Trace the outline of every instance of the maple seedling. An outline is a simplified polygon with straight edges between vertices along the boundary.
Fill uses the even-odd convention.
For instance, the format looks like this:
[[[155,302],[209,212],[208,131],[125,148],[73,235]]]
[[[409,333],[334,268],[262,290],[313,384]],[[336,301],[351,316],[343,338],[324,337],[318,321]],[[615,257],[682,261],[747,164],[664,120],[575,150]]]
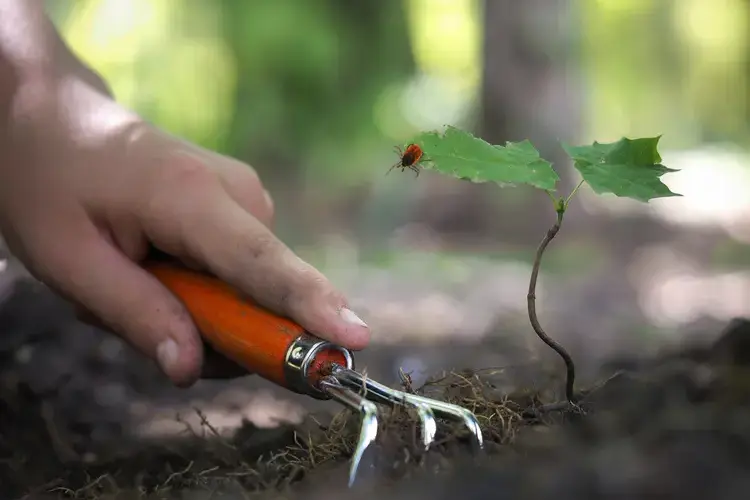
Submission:
[[[424,132],[409,142],[421,148],[425,155],[429,155],[430,161],[420,167],[476,183],[494,182],[503,188],[523,184],[545,191],[552,201],[557,218],[538,246],[532,268],[527,297],[527,306],[530,323],[540,339],[557,353],[565,362],[567,374],[565,394],[568,402],[575,405],[575,364],[567,351],[544,331],[537,317],[535,291],[542,258],[547,247],[559,231],[570,202],[585,182],[598,194],[608,193],[644,202],[656,198],[682,196],[671,191],[660,179],[663,174],[678,171],[663,165],[657,147],[661,136],[635,139],[623,138],[616,142],[578,146],[562,145],[582,179],[568,196],[558,195],[556,188],[559,178],[551,163],[543,159],[530,141],[508,142],[504,145],[493,145],[463,130],[449,126],[442,132],[436,131]]]

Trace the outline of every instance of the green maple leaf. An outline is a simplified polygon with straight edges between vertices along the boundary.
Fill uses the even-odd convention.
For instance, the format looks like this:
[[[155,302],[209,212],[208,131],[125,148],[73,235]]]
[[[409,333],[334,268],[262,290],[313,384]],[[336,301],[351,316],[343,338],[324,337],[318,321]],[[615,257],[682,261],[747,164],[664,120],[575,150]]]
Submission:
[[[659,178],[664,174],[677,171],[661,164],[662,160],[657,149],[660,136],[651,138],[631,139],[624,138],[612,143],[596,143],[586,146],[571,146],[563,144],[564,148],[574,161],[574,166],[581,174],[583,178],[597,194],[610,193],[620,197],[627,197],[640,201],[647,202],[652,198],[682,196],[671,191]]]
[[[509,141],[505,146],[492,145],[462,130],[448,126],[444,133],[430,132],[423,133],[411,141],[421,147],[426,158],[423,168],[433,170],[477,183],[493,182],[501,186],[511,186],[519,184],[526,184],[545,190],[554,190],[559,178],[550,163],[540,157],[539,153],[528,140],[514,143]]]

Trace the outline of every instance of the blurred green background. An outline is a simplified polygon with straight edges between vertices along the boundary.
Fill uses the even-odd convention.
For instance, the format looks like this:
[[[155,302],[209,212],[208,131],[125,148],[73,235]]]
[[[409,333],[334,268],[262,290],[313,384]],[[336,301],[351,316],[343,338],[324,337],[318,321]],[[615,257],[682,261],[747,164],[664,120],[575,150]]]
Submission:
[[[654,290],[631,276],[654,260],[643,252],[658,252],[658,244],[687,256],[688,267],[698,265],[713,272],[744,271],[750,259],[750,202],[745,201],[749,181],[746,151],[750,138],[750,2],[748,0],[48,0],[49,11],[74,51],[107,79],[118,99],[163,129],[249,163],[258,171],[277,203],[277,233],[303,256],[351,290],[345,275],[335,273],[364,261],[389,267],[430,273],[467,260],[466,252],[526,262],[553,217],[545,197],[529,190],[468,185],[426,173],[417,179],[412,174],[386,171],[396,161],[393,145],[403,144],[413,133],[450,124],[474,131],[490,142],[530,139],[563,175],[563,190],[577,182],[558,142],[614,141],[622,136],[661,136],[666,165],[685,170],[672,187],[686,196],[645,206],[608,198],[598,202],[584,189],[564,231],[551,251],[544,271],[602,272],[598,279],[641,290],[623,300],[654,317]],[[681,305],[684,317],[732,315],[742,308]],[[390,262],[407,251],[421,251],[421,256],[403,269]],[[725,293],[750,300],[750,278]]]
[[[481,130],[483,113],[502,113],[503,109],[489,109],[482,92],[488,58],[511,49],[514,34],[503,29],[506,24],[523,24],[523,46],[506,57],[544,65],[548,80],[567,73],[569,94],[556,95],[553,99],[577,101],[567,123],[576,141],[605,140],[627,136],[664,134],[662,147],[690,148],[705,141],[730,141],[744,145],[748,142],[749,4],[746,0],[629,0],[531,1],[515,7],[509,0],[311,0],[49,0],[47,6],[71,47],[109,81],[118,99],[165,129],[212,149],[251,162],[278,196],[345,197],[348,190],[385,183],[383,172],[393,163],[392,148],[420,130],[449,124]],[[544,10],[566,15],[565,25]],[[398,195],[397,182],[389,184]]]
[[[473,0],[387,0],[383,1],[307,0],[244,1],[238,0],[50,0],[47,7],[73,49],[107,78],[119,99],[151,120],[177,134],[224,153],[253,161],[265,175],[286,177],[294,172],[308,184],[357,183],[379,173],[383,151],[419,130],[448,123],[471,126],[480,102],[484,57],[484,32],[497,26],[485,14],[484,2]],[[691,146],[702,141],[748,141],[749,4],[744,0],[591,0],[528,2],[528,8],[507,7],[510,16],[545,7],[567,10],[572,17],[563,41],[575,50],[563,63],[575,67],[577,81],[587,95],[581,109],[584,119],[579,135],[581,140],[604,139],[626,135],[664,134],[668,146]],[[543,24],[529,24],[525,35],[540,55],[558,61],[566,49],[545,40],[550,34]],[[489,1],[490,6],[508,4],[506,0]]]

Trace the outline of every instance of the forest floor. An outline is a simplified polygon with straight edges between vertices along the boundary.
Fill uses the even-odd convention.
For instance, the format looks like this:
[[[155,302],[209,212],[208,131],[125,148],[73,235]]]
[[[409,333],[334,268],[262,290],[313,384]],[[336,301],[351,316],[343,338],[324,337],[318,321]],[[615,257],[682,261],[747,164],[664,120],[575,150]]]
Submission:
[[[459,426],[440,421],[436,445],[425,454],[415,445],[415,421],[404,412],[384,412],[378,446],[371,463],[365,464],[353,489],[347,487],[349,456],[358,431],[359,419],[328,401],[314,407],[312,414],[262,429],[246,420],[235,434],[227,435],[196,409],[190,417],[198,426],[174,419],[186,431],[159,439],[138,434],[122,421],[123,407],[111,403],[114,394],[127,401],[138,390],[164,400],[175,397],[160,385],[158,372],[129,351],[118,351],[110,344],[89,341],[99,335],[73,321],[68,308],[36,283],[19,283],[0,306],[0,481],[2,498],[173,498],[177,499],[242,498],[336,499],[345,498],[437,499],[458,497],[507,499],[666,498],[744,499],[750,487],[750,322],[738,319],[723,331],[705,333],[712,341],[643,358],[622,359],[600,366],[595,376],[581,379],[578,389],[585,393],[579,407],[543,413],[536,411],[540,404],[559,401],[561,378],[539,375],[541,364],[562,374],[560,361],[552,355],[537,363],[534,374],[506,369],[477,369],[475,364],[487,354],[487,345],[435,347],[462,351],[467,369],[438,373],[416,384],[419,392],[468,407],[477,415],[484,431],[485,451],[473,455]],[[493,348],[513,357],[519,346],[497,341]],[[281,414],[295,414],[293,407],[281,405]],[[109,386],[110,392],[97,393],[97,386]],[[393,357],[386,348],[380,355]]]

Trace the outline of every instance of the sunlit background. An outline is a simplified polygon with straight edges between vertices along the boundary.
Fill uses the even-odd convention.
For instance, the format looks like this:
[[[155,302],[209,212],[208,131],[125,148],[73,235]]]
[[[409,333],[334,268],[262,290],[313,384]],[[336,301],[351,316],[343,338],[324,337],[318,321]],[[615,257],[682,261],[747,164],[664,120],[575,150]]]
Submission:
[[[424,373],[452,366],[497,364],[483,349],[441,348],[427,354],[423,346],[484,342],[507,335],[533,354],[546,349],[532,333],[526,318],[526,291],[534,248],[555,216],[545,195],[530,190],[471,185],[425,173],[384,173],[397,160],[393,147],[420,131],[451,124],[472,130],[493,143],[529,138],[563,175],[563,188],[568,190],[578,181],[558,143],[660,135],[665,165],[682,170],[662,179],[685,197],[640,203],[600,196],[583,189],[545,260],[539,294],[541,322],[580,359],[602,359],[622,351],[644,352],[693,335],[718,333],[723,321],[750,310],[750,110],[748,103],[750,84],[750,3],[745,0],[382,0],[376,1],[312,0],[51,0],[46,4],[73,50],[106,78],[120,101],[174,134],[247,162],[258,171],[276,201],[278,235],[349,294],[357,312],[373,327],[373,352],[383,346],[405,346],[389,352],[383,373],[392,378],[399,367]]]

